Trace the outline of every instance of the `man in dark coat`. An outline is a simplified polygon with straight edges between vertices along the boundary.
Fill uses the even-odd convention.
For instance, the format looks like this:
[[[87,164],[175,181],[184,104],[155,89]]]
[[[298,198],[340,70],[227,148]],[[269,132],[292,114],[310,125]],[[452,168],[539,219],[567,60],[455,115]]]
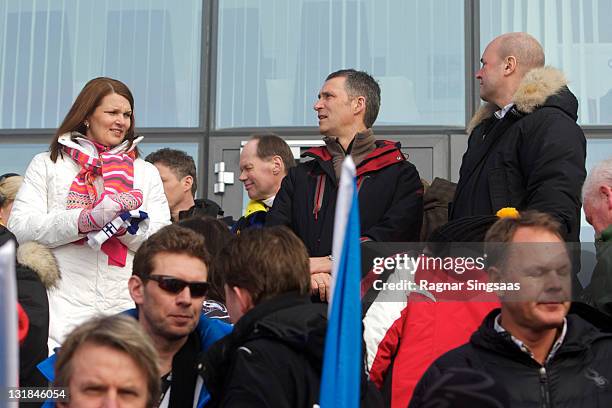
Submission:
[[[199,358],[198,369],[212,397],[209,407],[222,407],[313,408],[319,401],[325,335],[327,327],[327,305],[309,301],[310,279],[308,255],[304,244],[286,226],[245,230],[222,250],[214,271],[224,276],[226,300],[231,319],[235,324],[232,333],[217,342]],[[377,388],[366,380],[365,370],[362,370],[360,397],[362,407],[372,408],[382,406],[382,400]]]
[[[243,147],[240,156],[240,173],[239,180],[243,183],[250,200],[247,206],[245,213],[232,227],[232,232],[238,234],[242,231],[252,228],[260,228],[264,226],[267,213],[272,206],[281,184],[289,169],[295,166],[295,160],[289,145],[278,135],[271,133],[269,134],[253,135]]]
[[[167,198],[170,209],[172,221],[174,222],[194,216],[210,216],[214,218],[219,218],[224,214],[220,206],[212,200],[206,199],[194,199],[197,188],[197,178],[195,162],[192,157],[182,151],[168,148],[163,148],[148,155],[145,160],[153,164],[159,171],[163,184],[165,194]]]
[[[309,300],[310,282],[308,258],[304,245],[288,228],[273,228],[245,230],[224,248],[219,256],[216,271],[224,276],[226,300],[231,319],[235,324],[233,332],[212,346],[203,357],[199,366],[200,372],[212,397],[211,406],[253,406],[309,408],[318,402],[326,326],[326,306],[320,303],[314,304]]]
[[[453,387],[443,394],[439,392],[438,385],[451,375],[453,370],[469,368],[488,374],[497,385],[498,391],[487,397],[508,401],[504,403],[485,405],[497,407],[612,407],[612,334],[605,333],[577,314],[569,313],[571,289],[571,264],[568,252],[564,244],[559,223],[548,214],[527,211],[521,214],[518,219],[505,218],[496,222],[487,233],[485,246],[490,283],[496,284],[502,307],[489,314],[467,344],[448,352],[436,360],[422,377],[414,393],[410,408],[430,406],[440,398],[444,398],[445,406],[455,406],[467,396],[486,392],[490,386],[483,379]],[[486,406],[480,403],[472,406]]]
[[[486,48],[481,58],[482,66],[475,76],[480,82],[480,98],[487,102],[473,117],[468,127],[469,138],[468,148],[463,157],[458,185],[450,211],[451,220],[473,215],[485,215],[494,214],[503,207],[513,207],[519,210],[533,209],[553,215],[561,223],[563,236],[568,241],[577,242],[579,237],[580,217],[580,190],[586,174],[585,168],[586,142],[581,128],[576,124],[578,101],[567,87],[567,81],[561,72],[551,67],[544,67],[544,53],[538,41],[526,33],[509,33],[495,38]]]
[[[364,72],[348,69],[331,73],[324,83],[314,107],[318,117],[320,134],[324,135],[325,146],[308,150],[303,156],[312,159],[292,168],[281,184],[281,188],[266,219],[266,225],[284,225],[289,227],[304,241],[310,257],[311,284],[313,291],[318,291],[323,300],[329,293],[329,278],[331,271],[331,251],[336,198],[341,165],[347,155],[351,156],[356,165],[360,210],[361,235],[362,241],[418,241],[422,222],[423,204],[423,187],[416,169],[401,152],[399,143],[375,139],[372,129],[380,108],[380,87],[371,76]]]
[[[594,269],[590,283],[585,289],[582,295],[582,300],[612,317],[612,157],[596,165],[591,171],[584,184],[583,191],[584,212],[587,220],[593,227],[595,231],[597,263]]]

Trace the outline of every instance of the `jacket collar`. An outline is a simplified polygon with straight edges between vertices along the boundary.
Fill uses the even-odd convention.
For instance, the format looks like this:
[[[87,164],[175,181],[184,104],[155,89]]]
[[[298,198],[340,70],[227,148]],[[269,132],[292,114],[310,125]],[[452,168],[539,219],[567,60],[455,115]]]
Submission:
[[[339,142],[339,138],[327,136],[323,139],[326,145],[328,152],[331,154],[334,171],[337,179],[340,178],[342,163],[347,155],[351,156],[356,166],[358,167],[364,159],[370,153],[376,148],[374,135],[372,129],[367,129],[364,131],[356,134],[353,139],[345,150]]]
[[[250,335],[254,327],[260,323],[263,319],[272,314],[276,314],[285,309],[292,308],[299,305],[310,304],[311,302],[308,296],[301,296],[296,292],[291,292],[283,294],[262,302],[254,308],[250,310],[236,323],[232,336],[236,338],[241,338]]]
[[[98,157],[97,149],[93,143],[83,135],[81,133],[73,131],[60,135],[58,139],[58,143],[64,146],[72,148],[86,154],[91,157]],[[134,140],[131,146],[128,149],[129,141],[125,140],[120,144],[109,150],[108,153],[113,154],[124,153],[128,153],[135,149],[138,143],[139,143],[145,138],[142,136],[138,136]]]
[[[406,157],[401,151],[401,144],[397,142],[385,140],[376,140],[374,150],[369,153],[361,162],[357,167],[357,177],[372,171],[376,171],[401,161],[406,161]],[[325,168],[322,163],[331,162],[332,157],[325,145],[309,149],[300,156],[305,157],[311,157],[317,160]]]
[[[494,328],[494,324],[496,317],[501,313],[499,308],[492,311],[487,315],[479,328],[472,336],[470,342],[474,345],[481,348],[487,349],[495,353],[504,355],[519,359],[523,359],[529,356],[521,351],[512,341],[508,332],[502,333],[498,333]],[[563,343],[556,353],[556,356],[571,352],[577,352],[585,350],[591,346],[595,341],[605,337],[612,337],[612,334],[602,332],[597,328],[577,314],[573,313],[569,313],[566,317],[567,321],[567,331],[565,339]]]
[[[607,227],[607,228],[603,230],[597,240],[600,242],[605,243],[612,242],[612,225],[611,225]]]
[[[559,93],[566,86],[568,82],[563,73],[559,70],[549,66],[537,68],[531,70],[525,75],[520,84],[512,99],[518,111],[527,114],[531,113],[544,104],[549,97]],[[470,121],[467,128],[468,135],[482,122],[493,115],[499,108],[495,105],[491,103],[485,103],[476,113]]]
[[[206,350],[213,343],[218,340],[218,338],[211,336],[212,332],[212,326],[215,325],[223,332],[228,335],[232,330],[232,325],[211,319],[200,313],[200,318],[195,330],[198,332],[202,348],[202,350]],[[126,315],[138,320],[138,312],[136,308],[130,309],[123,312],[120,314]]]
[[[357,168],[357,177],[358,177],[369,172],[376,171],[402,161],[406,161],[406,156],[401,151],[401,143],[385,140],[376,140],[376,148],[366,156]]]
[[[57,260],[50,249],[34,241],[30,241],[20,245],[17,250],[17,259],[18,263],[29,268],[35,272],[46,289],[50,289],[56,287],[61,277],[59,266]]]

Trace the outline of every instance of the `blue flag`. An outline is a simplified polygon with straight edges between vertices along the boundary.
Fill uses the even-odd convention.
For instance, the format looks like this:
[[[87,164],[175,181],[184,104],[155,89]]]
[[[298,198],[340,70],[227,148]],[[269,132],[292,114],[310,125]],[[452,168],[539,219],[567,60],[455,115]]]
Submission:
[[[359,210],[355,177],[356,172],[354,163],[349,155],[343,163],[334,222],[332,281],[332,295],[330,299],[328,314],[328,324],[325,345],[321,386],[320,408],[345,407],[358,407],[360,402],[361,354],[362,335],[361,328],[361,310],[360,293],[361,263]]]

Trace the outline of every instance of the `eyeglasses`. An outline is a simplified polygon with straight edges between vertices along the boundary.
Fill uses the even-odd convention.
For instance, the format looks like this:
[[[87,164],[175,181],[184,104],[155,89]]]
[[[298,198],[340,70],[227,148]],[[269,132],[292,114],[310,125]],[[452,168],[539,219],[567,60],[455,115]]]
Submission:
[[[210,284],[207,282],[189,282],[169,276],[161,275],[151,275],[142,280],[151,280],[156,281],[161,289],[172,294],[178,294],[183,291],[184,288],[188,286],[192,297],[204,297],[208,291]]]

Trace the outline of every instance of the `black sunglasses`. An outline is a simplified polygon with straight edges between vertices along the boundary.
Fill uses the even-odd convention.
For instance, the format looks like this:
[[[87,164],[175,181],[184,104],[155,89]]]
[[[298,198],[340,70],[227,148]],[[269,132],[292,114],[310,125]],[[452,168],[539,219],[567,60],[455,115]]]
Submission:
[[[208,291],[210,284],[207,282],[189,282],[173,277],[162,275],[149,275],[145,280],[152,280],[157,282],[159,287],[163,290],[170,293],[175,294],[182,292],[184,288],[188,286],[192,297],[204,297]]]

